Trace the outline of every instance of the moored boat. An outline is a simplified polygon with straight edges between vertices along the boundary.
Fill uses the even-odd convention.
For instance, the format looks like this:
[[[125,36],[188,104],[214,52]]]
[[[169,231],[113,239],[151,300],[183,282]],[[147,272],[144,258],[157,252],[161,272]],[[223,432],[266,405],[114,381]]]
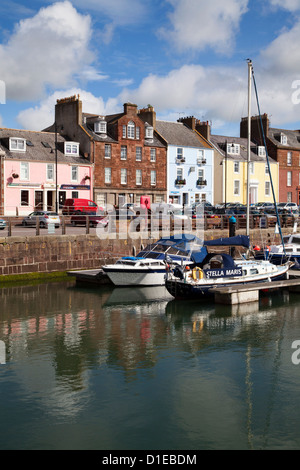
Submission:
[[[286,263],[281,265],[276,265],[267,260],[246,259],[242,257],[238,259],[233,259],[231,255],[224,253],[208,253],[203,259],[201,254],[201,261],[197,261],[191,266],[184,269],[178,266],[168,272],[166,280],[166,288],[171,295],[176,298],[198,298],[202,299],[209,298],[214,294],[213,289],[217,287],[235,287],[247,284],[262,282],[269,282],[285,278],[290,267],[290,263]],[[221,246],[230,246],[230,239],[222,239],[214,241],[215,247],[219,242]],[[197,253],[194,253],[194,259],[197,259]]]
[[[188,264],[192,264],[191,255],[194,249],[201,251],[202,241],[194,235],[184,234],[177,235],[169,237],[164,237],[154,243],[147,246],[135,256],[130,256],[122,257],[113,264],[103,266],[102,268],[114,285],[119,286],[161,286],[165,284],[166,266],[173,266],[177,265],[184,266]]]

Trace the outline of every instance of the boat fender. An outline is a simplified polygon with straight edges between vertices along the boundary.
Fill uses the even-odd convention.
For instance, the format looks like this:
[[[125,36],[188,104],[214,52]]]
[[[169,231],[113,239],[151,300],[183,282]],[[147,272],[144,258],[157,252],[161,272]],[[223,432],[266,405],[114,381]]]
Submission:
[[[203,270],[198,267],[194,268],[193,267],[192,274],[192,278],[195,280],[203,279]]]

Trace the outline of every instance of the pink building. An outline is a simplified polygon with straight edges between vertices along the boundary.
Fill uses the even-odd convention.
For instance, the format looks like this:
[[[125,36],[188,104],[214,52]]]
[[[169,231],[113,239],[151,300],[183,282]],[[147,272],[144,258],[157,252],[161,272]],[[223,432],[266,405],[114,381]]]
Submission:
[[[70,142],[63,137],[49,132],[39,132],[0,128],[0,215],[26,215],[36,209],[45,210],[55,210],[56,205],[61,208],[66,198],[76,198],[93,199],[93,189],[92,185],[93,166],[88,159],[81,155],[79,142]]]

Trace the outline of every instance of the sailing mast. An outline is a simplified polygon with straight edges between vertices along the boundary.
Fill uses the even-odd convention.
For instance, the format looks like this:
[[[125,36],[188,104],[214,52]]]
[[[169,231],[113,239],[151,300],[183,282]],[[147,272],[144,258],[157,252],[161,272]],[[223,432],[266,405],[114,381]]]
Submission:
[[[248,124],[247,147],[247,194],[246,198],[247,206],[246,231],[246,235],[250,237],[250,196],[249,192],[250,186],[250,164],[251,156],[250,158],[251,152],[251,79],[252,65],[252,61],[248,58]]]

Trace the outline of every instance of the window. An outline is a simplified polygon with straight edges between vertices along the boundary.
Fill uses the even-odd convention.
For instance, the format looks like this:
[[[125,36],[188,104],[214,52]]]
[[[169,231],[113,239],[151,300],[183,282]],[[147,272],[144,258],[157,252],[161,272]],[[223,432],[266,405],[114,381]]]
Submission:
[[[127,184],[127,169],[121,169],[121,184]]]
[[[68,155],[79,156],[79,143],[69,142],[65,142],[65,152],[64,150],[65,155]]]
[[[156,150],[155,148],[151,148],[150,151],[150,161],[152,162],[156,162]]]
[[[26,150],[26,141],[25,139],[15,138],[10,138],[9,141],[9,150],[14,151],[21,151],[25,152]]]
[[[151,185],[154,186],[156,185],[156,172],[155,170],[151,170]]]
[[[254,173],[254,162],[249,162],[249,166],[250,174],[253,175]]]
[[[107,144],[105,144],[105,158],[110,159],[111,157],[111,145]]]
[[[71,169],[71,180],[75,182],[79,181],[78,180],[78,167],[76,166],[72,166]]]
[[[269,169],[267,163],[265,166],[265,174],[269,174]]]
[[[234,180],[234,194],[235,196],[239,196],[240,194],[240,181],[238,180]]]
[[[287,165],[290,166],[292,165],[292,152],[287,152]]]
[[[236,161],[234,163],[234,173],[238,173],[240,172],[239,165],[240,162]]]
[[[240,144],[235,144],[233,143],[229,144],[228,142],[227,147],[227,152],[228,154],[239,155],[240,153]]]
[[[121,146],[121,160],[126,160],[127,158],[127,146]]]
[[[21,162],[20,165],[20,179],[23,180],[29,180],[29,163],[27,162]]]
[[[198,180],[204,180],[205,178],[204,169],[198,169]]]
[[[287,145],[287,137],[286,135],[282,133],[280,136],[280,143],[283,145]]]
[[[78,199],[78,195],[79,195],[78,191],[72,191],[71,196],[73,199]]]
[[[94,123],[94,131],[95,133],[99,133],[106,134],[107,130],[107,125],[106,121],[101,120],[103,121],[98,121]]]
[[[183,168],[181,167],[177,167],[177,179],[181,179],[180,180],[184,179],[184,177]]]
[[[264,146],[258,146],[258,155],[261,156],[266,156],[266,151]]]
[[[146,138],[148,139],[152,139],[153,137],[153,127],[149,126],[147,126],[146,129]]]
[[[122,137],[125,138],[126,138],[126,125],[123,125],[122,132]]]
[[[270,191],[270,182],[268,181],[269,182],[265,182],[265,196],[270,196],[271,192]]]
[[[135,137],[135,126],[134,122],[130,121],[128,124],[127,129],[127,135],[128,139],[134,139]]]
[[[54,177],[54,165],[52,164],[47,164],[47,180],[52,181],[53,181]]]
[[[142,147],[136,147],[136,161],[141,161],[142,159]]]
[[[29,204],[29,191],[27,190],[21,190],[21,206],[28,206]]]
[[[141,185],[142,183],[142,170],[138,169],[137,171],[136,169],[136,185]]]
[[[292,173],[293,172],[289,171],[287,173],[287,186],[292,186]]]
[[[291,202],[292,200],[292,194],[293,193],[289,192],[287,194],[287,202]]]
[[[140,138],[140,127],[136,127],[136,139],[139,140]]]
[[[182,160],[183,158],[183,148],[177,148],[177,159]]]
[[[105,182],[106,184],[110,184],[111,182],[111,168],[105,168]]]

